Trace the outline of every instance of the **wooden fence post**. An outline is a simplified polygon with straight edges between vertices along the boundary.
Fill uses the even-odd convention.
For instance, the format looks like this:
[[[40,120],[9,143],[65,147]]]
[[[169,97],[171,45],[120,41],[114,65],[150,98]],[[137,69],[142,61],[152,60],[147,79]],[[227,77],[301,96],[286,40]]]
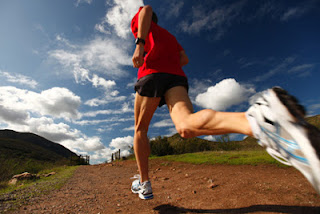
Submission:
[[[121,159],[120,150],[120,148],[118,151],[111,154],[111,162],[115,161],[116,160],[120,160]]]

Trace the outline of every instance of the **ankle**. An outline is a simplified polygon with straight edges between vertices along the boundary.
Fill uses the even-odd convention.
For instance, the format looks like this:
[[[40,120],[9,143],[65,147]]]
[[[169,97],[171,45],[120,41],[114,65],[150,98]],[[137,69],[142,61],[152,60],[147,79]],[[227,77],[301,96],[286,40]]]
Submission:
[[[149,178],[143,179],[141,177],[140,182],[141,183],[149,181]]]

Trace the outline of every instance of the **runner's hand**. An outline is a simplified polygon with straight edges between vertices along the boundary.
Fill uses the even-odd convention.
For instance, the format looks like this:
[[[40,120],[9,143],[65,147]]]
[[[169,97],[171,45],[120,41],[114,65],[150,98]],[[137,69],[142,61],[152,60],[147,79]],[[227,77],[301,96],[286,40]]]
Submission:
[[[133,66],[133,67],[138,68],[142,66],[144,62],[144,45],[140,43],[141,44],[137,44],[132,58]]]

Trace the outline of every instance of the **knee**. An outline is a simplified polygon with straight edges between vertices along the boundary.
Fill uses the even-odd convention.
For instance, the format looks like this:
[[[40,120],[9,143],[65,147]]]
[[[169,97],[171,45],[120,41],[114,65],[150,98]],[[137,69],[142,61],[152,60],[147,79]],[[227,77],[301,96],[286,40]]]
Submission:
[[[148,130],[148,126],[142,125],[143,124],[138,124],[135,126],[135,130],[134,131],[136,135],[147,135]]]

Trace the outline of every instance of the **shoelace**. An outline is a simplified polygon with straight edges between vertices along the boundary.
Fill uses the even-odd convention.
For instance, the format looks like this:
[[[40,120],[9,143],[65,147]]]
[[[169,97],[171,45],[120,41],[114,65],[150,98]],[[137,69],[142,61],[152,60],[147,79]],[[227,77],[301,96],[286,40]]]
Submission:
[[[276,135],[267,130],[262,127],[263,128],[261,128],[264,133],[268,135],[269,139],[270,138],[281,148],[280,143],[277,143],[277,138],[280,138],[288,144],[290,145],[290,149],[294,150],[295,149],[299,149],[299,148],[298,144],[289,141],[285,139],[278,135]],[[268,146],[267,151],[273,158],[286,165],[292,166],[292,163],[285,157],[273,148],[269,147]],[[306,158],[295,155],[288,149],[282,148],[285,152],[290,153],[290,156],[293,157],[301,162],[308,164],[308,160]]]

